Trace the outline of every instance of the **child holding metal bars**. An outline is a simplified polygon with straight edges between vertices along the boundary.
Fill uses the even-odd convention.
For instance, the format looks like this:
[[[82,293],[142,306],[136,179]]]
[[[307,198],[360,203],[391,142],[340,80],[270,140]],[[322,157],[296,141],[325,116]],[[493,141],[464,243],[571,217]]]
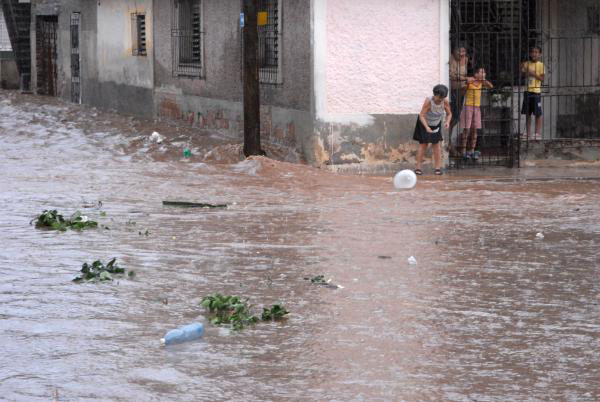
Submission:
[[[526,126],[527,140],[541,140],[542,116],[541,87],[545,77],[545,70],[544,63],[540,61],[542,52],[540,46],[533,46],[530,50],[530,60],[522,63],[521,68],[521,72],[527,77],[527,90],[524,95],[521,113],[526,115]],[[535,116],[535,135],[530,138],[531,116],[533,113]]]
[[[460,125],[464,128],[460,138],[460,145],[463,158],[466,160],[472,159],[476,161],[480,158],[480,152],[475,150],[477,142],[477,130],[482,128],[481,107],[481,94],[484,88],[493,89],[492,83],[486,79],[486,75],[485,68],[480,66],[476,68],[473,77],[467,77],[467,87],[464,106],[461,114]],[[466,149],[469,144],[469,150]]]

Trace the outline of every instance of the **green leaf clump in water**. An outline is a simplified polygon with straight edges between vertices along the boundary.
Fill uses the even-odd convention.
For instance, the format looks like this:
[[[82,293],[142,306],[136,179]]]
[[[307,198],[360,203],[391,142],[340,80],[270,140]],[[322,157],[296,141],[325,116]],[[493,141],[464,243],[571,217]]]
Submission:
[[[92,264],[84,263],[80,271],[81,275],[72,280],[75,282],[90,281],[106,281],[113,280],[112,274],[124,274],[126,270],[116,265],[116,258],[112,258],[105,266],[100,260],[95,260]],[[129,275],[130,279],[134,277],[133,271],[129,271]]]
[[[304,278],[304,280],[309,280],[312,284],[324,286],[324,287],[332,289],[337,289],[341,286],[334,284],[333,284],[328,281],[326,281],[324,276],[322,275],[318,275],[311,278],[307,277]]]
[[[278,304],[274,304],[269,308],[263,308],[263,312],[260,318],[264,321],[279,320],[285,317],[289,313],[282,305]]]
[[[98,226],[98,223],[89,219],[78,211],[73,214],[69,219],[66,219],[55,210],[44,210],[42,214],[35,219],[35,228],[47,228],[61,231],[65,231],[69,228],[76,230],[82,230],[88,228],[94,228]]]
[[[258,318],[250,312],[250,306],[246,301],[242,301],[238,296],[225,296],[219,293],[217,293],[204,297],[200,304],[207,309],[212,316],[211,323],[215,325],[230,324],[234,330],[241,330],[247,325],[258,322]]]

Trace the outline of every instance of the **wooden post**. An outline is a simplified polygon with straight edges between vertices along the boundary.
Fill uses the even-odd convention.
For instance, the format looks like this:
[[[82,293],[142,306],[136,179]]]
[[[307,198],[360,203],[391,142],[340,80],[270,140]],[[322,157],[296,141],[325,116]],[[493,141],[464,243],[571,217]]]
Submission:
[[[243,99],[244,113],[244,155],[246,156],[263,154],[261,150],[260,137],[260,94],[259,79],[258,46],[257,11],[256,0],[242,0],[242,8],[244,23],[242,30],[243,40]]]

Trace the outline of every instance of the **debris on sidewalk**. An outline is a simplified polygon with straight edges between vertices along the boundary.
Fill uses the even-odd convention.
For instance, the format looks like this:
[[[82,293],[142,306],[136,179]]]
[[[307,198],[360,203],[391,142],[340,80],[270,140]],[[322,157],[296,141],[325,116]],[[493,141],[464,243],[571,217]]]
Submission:
[[[256,176],[258,172],[262,171],[262,164],[260,160],[256,159],[250,159],[250,158],[235,164],[232,168],[237,173],[244,173],[249,175]]]
[[[162,143],[164,139],[163,138],[159,133],[155,131],[155,132],[152,133],[150,137],[150,141],[158,144]]]

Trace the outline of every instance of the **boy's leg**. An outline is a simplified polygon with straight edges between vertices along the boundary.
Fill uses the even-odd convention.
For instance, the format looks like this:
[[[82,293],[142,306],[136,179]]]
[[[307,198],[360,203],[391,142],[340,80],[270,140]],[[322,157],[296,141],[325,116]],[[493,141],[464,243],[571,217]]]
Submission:
[[[526,136],[527,140],[529,139],[530,135],[530,124],[531,114],[529,98],[529,93],[525,91],[524,95],[522,107],[521,114],[526,115]]]
[[[441,143],[439,142],[435,144],[432,144],[432,148],[434,160],[434,165],[435,169],[441,169]]]
[[[420,143],[418,147],[417,153],[416,164],[416,169],[421,169],[421,165],[424,157],[425,152],[427,148],[428,144],[422,144]]]
[[[472,152],[476,151],[475,150],[477,139],[477,129],[475,125],[474,125],[471,130],[470,141],[470,151]]]
[[[535,139],[537,140],[541,140],[542,117],[542,112],[541,95],[537,95],[535,101],[535,118],[536,116],[535,123]]]
[[[541,135],[542,121],[543,120],[541,114],[540,116],[536,116],[535,123],[535,138],[537,139],[541,139]]]
[[[477,130],[482,128],[481,113],[481,111],[480,107],[478,107],[474,109],[472,124],[472,133],[470,147],[470,151],[474,154],[477,142],[477,136],[478,134]]]
[[[466,151],[467,146],[468,134],[469,129],[465,128],[464,128],[462,134],[461,132],[460,141],[460,151],[462,155],[464,155]]]
[[[473,108],[465,105],[461,118],[461,124],[463,127],[463,133],[461,138],[460,151],[463,156],[466,152],[467,144],[469,137],[469,132],[472,126],[473,120]]]

